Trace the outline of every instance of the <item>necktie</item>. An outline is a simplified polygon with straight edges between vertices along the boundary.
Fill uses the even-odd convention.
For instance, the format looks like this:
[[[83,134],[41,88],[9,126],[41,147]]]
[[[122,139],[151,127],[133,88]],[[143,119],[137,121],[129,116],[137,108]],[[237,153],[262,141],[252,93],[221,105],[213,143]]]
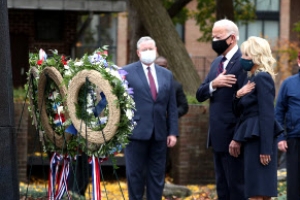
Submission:
[[[154,80],[153,76],[152,75],[150,67],[147,67],[148,71],[148,76],[150,87],[151,92],[153,100],[156,100],[157,94],[156,86]]]
[[[225,57],[223,57],[220,62],[218,68],[217,75],[218,75],[223,72],[224,66],[224,62],[228,59]]]

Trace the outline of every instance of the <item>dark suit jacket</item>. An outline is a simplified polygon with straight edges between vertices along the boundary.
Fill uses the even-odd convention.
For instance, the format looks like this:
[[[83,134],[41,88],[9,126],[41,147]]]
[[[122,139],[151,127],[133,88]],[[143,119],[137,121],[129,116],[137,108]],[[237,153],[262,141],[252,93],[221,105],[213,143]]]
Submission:
[[[216,78],[219,64],[223,56],[218,57],[212,62],[210,70],[204,81],[197,90],[196,97],[199,102],[202,102],[210,98],[209,119],[208,147],[211,145],[215,152],[228,152],[229,144],[232,140],[237,119],[232,110],[232,100],[233,96],[238,89],[243,86],[243,83],[246,77],[246,73],[240,65],[240,61],[241,53],[239,49],[231,59],[228,64],[226,68],[226,74],[234,74],[237,78],[237,83],[231,87],[227,87],[217,88],[217,90],[210,95],[209,88],[209,84],[212,80]]]
[[[177,80],[173,79],[173,86],[175,90],[176,96],[177,106],[178,114],[178,118],[182,117],[184,115],[188,112],[188,103],[182,87],[182,83],[181,85]]]
[[[129,87],[133,88],[134,93],[133,96],[136,106],[136,110],[134,114],[134,119],[137,123],[137,125],[134,129],[129,139],[144,140],[149,140],[154,132],[155,136],[155,140],[166,140],[167,136],[171,135],[178,136],[178,117],[176,103],[175,91],[173,87],[173,78],[172,73],[168,70],[155,64],[155,66],[158,84],[158,93],[156,101],[153,100],[151,95],[150,88],[141,63],[140,61],[124,66],[123,69],[128,72],[126,78],[129,84]]]

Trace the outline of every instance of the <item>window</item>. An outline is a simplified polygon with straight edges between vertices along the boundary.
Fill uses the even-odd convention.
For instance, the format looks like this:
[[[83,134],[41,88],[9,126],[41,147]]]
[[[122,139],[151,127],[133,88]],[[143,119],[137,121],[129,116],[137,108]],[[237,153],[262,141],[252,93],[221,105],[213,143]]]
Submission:
[[[177,23],[176,25],[175,23],[175,27],[178,34],[181,40],[184,42],[184,36],[185,38],[184,30],[185,26],[184,28],[184,24]]]
[[[279,32],[279,12],[280,0],[252,0],[256,8],[256,17],[257,17],[255,21],[244,24],[240,22],[238,23],[240,34],[240,38],[239,43],[240,45],[243,41],[247,40],[248,37],[253,36],[258,36],[263,37],[269,40],[269,41],[273,41],[277,39],[278,38],[280,33]]]
[[[35,13],[35,20],[36,36],[37,40],[48,41],[61,41],[63,37],[63,13],[61,12],[40,11],[38,11],[36,12]]]
[[[259,11],[279,11],[280,1],[278,0],[252,0],[252,1],[256,6],[256,10]]]
[[[117,16],[112,13],[104,13],[100,14],[95,14],[93,15],[89,24],[87,28],[85,28],[80,38],[77,42],[76,49],[76,58],[82,57],[86,53],[91,53],[98,48],[104,45],[108,45],[109,47],[108,52],[112,62],[116,63],[116,59],[117,41]],[[79,28],[83,26],[83,24],[88,20],[88,15],[81,15],[79,21]]]

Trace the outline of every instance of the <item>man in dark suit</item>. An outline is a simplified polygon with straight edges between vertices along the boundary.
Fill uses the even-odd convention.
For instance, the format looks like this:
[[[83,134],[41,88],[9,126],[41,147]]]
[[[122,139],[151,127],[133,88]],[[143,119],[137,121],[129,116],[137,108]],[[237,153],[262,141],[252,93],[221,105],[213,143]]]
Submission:
[[[189,108],[188,105],[187,99],[184,93],[182,86],[182,84],[177,81],[177,80],[173,78],[173,86],[175,90],[177,106],[178,115],[178,119],[187,113]],[[168,64],[167,59],[162,56],[160,56],[156,58],[155,63],[156,64],[167,69],[168,69]],[[172,165],[172,162],[169,153],[170,152],[168,148],[167,150],[166,169],[166,174],[168,174],[171,169]]]
[[[176,79],[173,79],[173,86],[175,90],[177,106],[178,114],[178,119],[187,113],[189,108],[188,105],[187,99],[184,93],[182,86],[181,82],[180,84]],[[162,56],[160,56],[156,58],[155,63],[156,64],[167,69],[168,69],[168,64],[167,59]]]
[[[215,22],[212,31],[212,47],[219,56],[212,62],[210,70],[204,81],[197,90],[196,97],[199,102],[202,102],[210,98],[208,145],[212,146],[214,157],[214,162],[218,199],[221,200],[240,200],[245,199],[244,194],[243,158],[242,155],[236,158],[229,155],[229,145],[232,139],[237,120],[232,109],[232,104],[233,96],[238,89],[242,86],[246,76],[246,74],[240,66],[240,62],[241,53],[237,45],[237,42],[239,35],[238,27],[231,21],[226,19]],[[236,148],[240,148],[239,143],[233,144]]]
[[[133,97],[136,105],[136,110],[134,114],[134,119],[137,123],[130,137],[130,143],[125,147],[126,172],[129,195],[129,200],[142,200],[145,186],[147,191],[147,200],[158,200],[162,198],[164,183],[166,155],[167,147],[172,147],[176,144],[178,133],[178,123],[175,91],[173,87],[173,77],[170,71],[154,64],[156,56],[156,48],[155,41],[149,37],[142,37],[137,43],[137,51],[140,61],[128,65],[122,68],[128,72],[126,79],[129,83],[129,87],[133,88],[134,93]]]

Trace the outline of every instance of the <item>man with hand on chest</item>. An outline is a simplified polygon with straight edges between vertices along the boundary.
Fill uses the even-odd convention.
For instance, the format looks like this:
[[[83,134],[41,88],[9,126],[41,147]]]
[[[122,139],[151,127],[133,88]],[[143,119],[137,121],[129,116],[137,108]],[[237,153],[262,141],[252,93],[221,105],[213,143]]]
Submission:
[[[211,146],[213,150],[217,192],[219,200],[241,200],[246,199],[244,196],[244,177],[243,156],[241,154],[236,158],[229,154],[229,147],[231,140],[236,151],[240,151],[240,145],[236,142],[232,140],[235,128],[237,122],[237,118],[234,114],[232,108],[232,103],[233,97],[236,91],[243,86],[244,81],[246,78],[246,74],[240,65],[241,53],[237,45],[239,34],[238,27],[231,20],[223,19],[214,23],[212,31],[212,48],[219,56],[213,60],[210,70],[202,84],[199,87],[196,93],[196,99],[200,102],[210,99],[209,116],[208,146]]]

